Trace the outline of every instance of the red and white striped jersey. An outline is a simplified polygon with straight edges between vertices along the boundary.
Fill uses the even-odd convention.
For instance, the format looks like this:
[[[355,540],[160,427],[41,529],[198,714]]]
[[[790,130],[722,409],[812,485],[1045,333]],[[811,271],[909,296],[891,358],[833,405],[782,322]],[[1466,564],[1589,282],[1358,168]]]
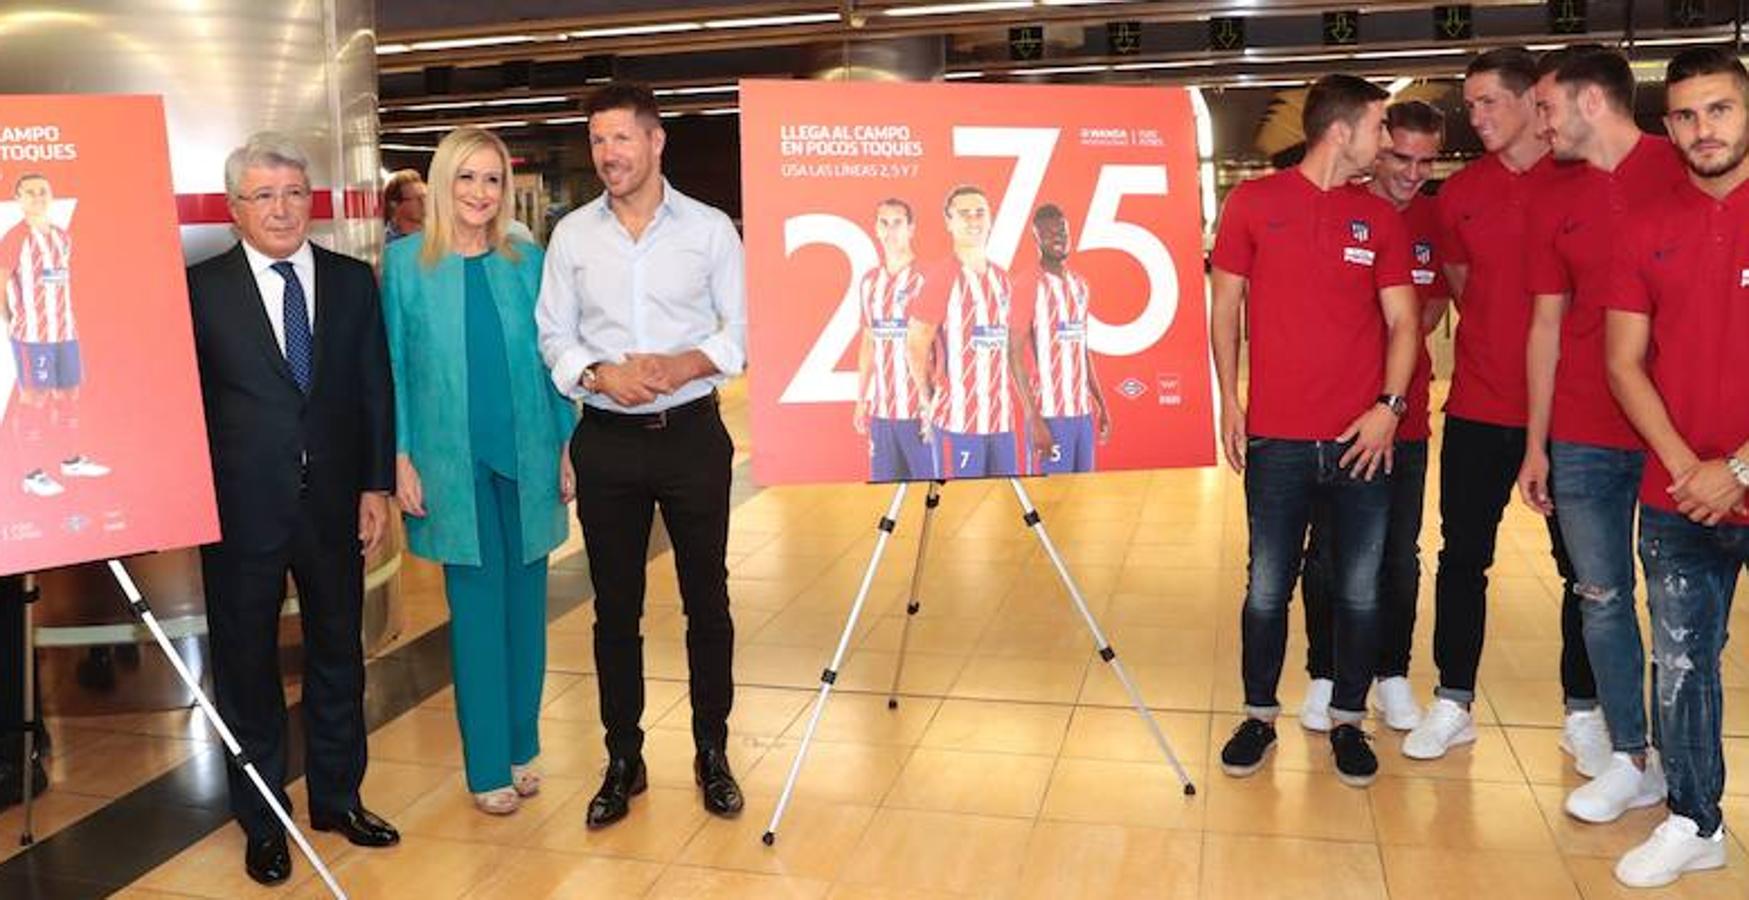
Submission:
[[[1065,267],[1061,275],[1041,270],[1015,279],[1014,330],[1021,336],[1031,327],[1034,359],[1034,385],[1042,416],[1049,418],[1090,415],[1092,407],[1088,385],[1087,340],[1089,289],[1085,279]]]
[[[982,274],[971,271],[952,259],[929,275],[911,317],[939,326],[937,350],[940,358],[935,423],[946,431],[969,434],[992,434],[1014,430],[1008,354],[1008,336],[1012,288],[1007,272],[991,262]]]
[[[870,417],[886,419],[914,419],[919,417],[919,403],[907,360],[908,308],[923,288],[924,277],[915,265],[907,265],[895,275],[881,265],[865,273],[859,282],[858,291],[862,324],[872,340],[872,361],[863,389],[862,397],[868,404]]]
[[[22,221],[0,239],[0,268],[9,272],[5,287],[5,300],[11,321],[10,335],[13,340],[29,343],[55,343],[75,340],[77,336],[71,301],[70,283],[71,241],[66,231],[51,224],[46,231],[36,232]]]

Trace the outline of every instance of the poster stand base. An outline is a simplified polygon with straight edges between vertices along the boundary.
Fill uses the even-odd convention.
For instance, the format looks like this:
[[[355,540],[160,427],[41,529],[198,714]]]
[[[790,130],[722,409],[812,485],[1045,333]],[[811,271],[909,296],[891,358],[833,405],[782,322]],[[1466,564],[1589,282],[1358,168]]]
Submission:
[[[1041,517],[1018,478],[1007,479],[1022,510],[1022,520],[1046,552],[1070,598],[1093,639],[1099,658],[1108,664],[1125,689],[1131,703],[1181,783],[1185,796],[1195,796],[1195,786],[1122,663],[1101,629],[1044,525]],[[768,826],[761,839],[768,847],[775,843],[777,831],[792,796],[798,777],[872,586],[873,580],[896,526],[908,484],[897,484],[889,507],[877,524],[877,541],[831,661],[820,677],[820,686],[800,744]],[[911,621],[920,609],[919,588],[931,527],[944,482],[934,481],[928,489],[917,560],[912,572],[897,663],[887,702],[888,709],[897,709],[899,680],[903,670]]]

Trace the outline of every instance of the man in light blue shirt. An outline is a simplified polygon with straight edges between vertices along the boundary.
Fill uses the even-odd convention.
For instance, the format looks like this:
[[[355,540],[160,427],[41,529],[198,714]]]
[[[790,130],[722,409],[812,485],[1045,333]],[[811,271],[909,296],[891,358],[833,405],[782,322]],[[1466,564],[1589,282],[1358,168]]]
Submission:
[[[598,198],[563,218],[551,233],[536,315],[542,353],[558,390],[584,403],[570,451],[577,475],[577,504],[595,593],[594,649],[609,761],[604,781],[588,808],[587,825],[596,829],[625,817],[631,797],[647,788],[639,722],[644,708],[641,618],[644,597],[646,554],[655,509],[659,507],[671,540],[687,626],[696,779],[707,811],[734,817],[745,804],[726,757],[727,723],[733,699],[732,662],[734,636],[727,589],[726,553],[733,444],[718,414],[717,386],[745,367],[744,264],[740,238],[725,213],[677,192],[659,172],[665,137],[654,98],[646,86],[617,82],[603,87],[585,103],[594,166],[606,190]]]

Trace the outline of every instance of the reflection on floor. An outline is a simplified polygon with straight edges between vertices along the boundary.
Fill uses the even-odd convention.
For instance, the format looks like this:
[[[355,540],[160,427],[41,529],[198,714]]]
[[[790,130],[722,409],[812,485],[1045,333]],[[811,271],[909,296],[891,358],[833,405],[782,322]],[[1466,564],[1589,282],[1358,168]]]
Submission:
[[[1002,484],[952,484],[940,510],[897,710],[886,709],[922,506],[916,490],[881,570],[775,848],[759,842],[870,552],[889,490],[854,486],[760,490],[735,509],[729,560],[739,639],[732,758],[750,798],[744,818],[728,823],[703,814],[691,781],[683,623],[670,556],[653,558],[646,625],[650,788],[624,823],[592,834],[581,823],[603,762],[586,604],[553,621],[543,728],[545,790],[514,816],[494,820],[473,811],[463,785],[451,693],[445,689],[373,733],[366,798],[407,835],[394,851],[358,851],[324,836],[316,842],[354,898],[753,897],[1437,897],[1542,898],[1626,896],[1610,876],[1614,858],[1649,832],[1663,813],[1643,810],[1609,826],[1582,826],[1562,814],[1561,799],[1579,780],[1559,749],[1558,588],[1541,522],[1515,505],[1503,530],[1494,576],[1476,744],[1436,763],[1411,763],[1397,752],[1400,737],[1373,723],[1383,775],[1370,790],[1350,790],[1335,779],[1326,743],[1284,720],[1280,750],[1261,774],[1239,782],[1210,765],[1238,717],[1238,610],[1246,551],[1242,488],[1233,474],[1213,469],[1052,479],[1028,485],[1091,605],[1200,788],[1187,800],[1101,660]],[[207,735],[184,712],[55,723],[54,788],[38,807],[40,836],[183,761]],[[1687,877],[1669,897],[1749,897],[1749,693],[1749,604],[1738,603],[1725,668],[1731,857],[1726,871]],[[262,892],[243,876],[239,832],[226,826],[148,872],[124,896],[323,896],[320,884],[300,858],[291,887]],[[1413,680],[1424,694],[1431,687],[1432,563],[1438,544],[1435,492],[1430,490]],[[419,630],[443,621],[434,569],[415,564],[408,575]],[[1304,637],[1293,638],[1281,697],[1294,709],[1303,690]],[[727,405],[738,443],[746,449],[744,393],[733,389]],[[16,833],[15,811],[0,817],[0,835]]]

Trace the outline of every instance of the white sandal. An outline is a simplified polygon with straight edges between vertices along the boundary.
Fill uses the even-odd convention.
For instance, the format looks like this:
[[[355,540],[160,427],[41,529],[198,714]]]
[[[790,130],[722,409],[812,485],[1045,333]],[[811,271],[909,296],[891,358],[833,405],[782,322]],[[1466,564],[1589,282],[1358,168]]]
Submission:
[[[501,816],[516,812],[520,805],[521,798],[518,792],[511,787],[505,787],[473,794],[475,806],[481,811],[490,815]]]
[[[530,797],[539,793],[542,780],[542,776],[532,763],[525,765],[511,765],[512,785],[515,793],[522,797]]]

